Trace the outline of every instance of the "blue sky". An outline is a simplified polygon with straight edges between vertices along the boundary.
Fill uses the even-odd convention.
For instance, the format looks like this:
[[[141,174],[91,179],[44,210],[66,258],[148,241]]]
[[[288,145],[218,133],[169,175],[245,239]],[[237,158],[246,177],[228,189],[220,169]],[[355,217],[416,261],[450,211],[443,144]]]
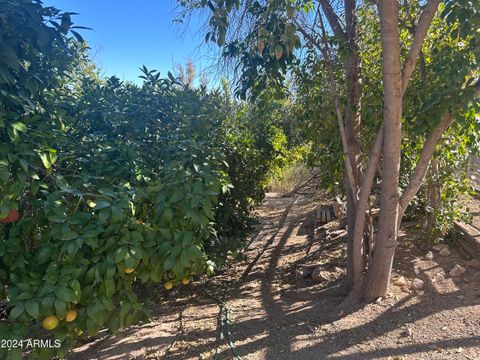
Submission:
[[[76,12],[80,14],[73,17],[75,25],[86,26],[94,30],[80,30],[82,35],[91,47],[91,54],[95,61],[102,69],[102,75],[115,75],[124,80],[130,80],[138,82],[139,67],[145,65],[150,69],[157,69],[165,76],[168,70],[172,70],[175,62],[183,64],[190,58],[194,61],[198,72],[208,67],[211,63],[213,54],[209,56],[209,49],[203,44],[204,34],[201,30],[202,21],[193,17],[187,25],[173,24],[172,20],[178,15],[179,9],[175,0],[137,0],[133,1],[121,0],[44,0],[45,5],[54,6],[64,11]]]

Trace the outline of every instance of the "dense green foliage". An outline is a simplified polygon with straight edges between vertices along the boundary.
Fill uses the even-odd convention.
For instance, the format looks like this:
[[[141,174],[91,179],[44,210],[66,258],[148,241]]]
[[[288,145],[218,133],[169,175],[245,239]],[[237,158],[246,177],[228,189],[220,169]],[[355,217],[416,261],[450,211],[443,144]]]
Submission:
[[[344,40],[328,28],[326,35],[331,58],[327,59],[317,45],[323,42],[321,2],[308,0],[276,1],[224,1],[178,0],[184,7],[194,11],[204,8],[210,15],[208,39],[223,47],[223,57],[237,62],[240,74],[237,90],[239,95],[255,97],[266,87],[279,89],[292,98],[291,115],[291,128],[310,150],[307,158],[309,165],[323,169],[320,187],[344,193],[343,149],[338,129],[330,80],[327,75],[327,61],[333,65],[338,95],[343,107],[347,100],[344,66],[350,55]],[[402,164],[400,184],[404,189],[411,178],[425,139],[446,111],[452,112],[456,118],[436,152],[440,166],[442,208],[438,209],[437,230],[444,232],[450,229],[453,220],[462,216],[460,202],[471,189],[465,174],[468,157],[479,150],[478,102],[472,102],[473,86],[479,76],[480,53],[478,25],[480,20],[479,8],[473,1],[444,1],[431,26],[422,49],[420,60],[404,98]],[[376,4],[368,2],[358,2],[358,45],[362,60],[361,136],[358,140],[362,151],[362,168],[366,167],[374,140],[383,118],[382,62],[380,28]],[[413,0],[400,3],[400,37],[402,44],[402,59],[407,55],[421,11],[421,2]],[[408,215],[417,216],[430,211],[424,190],[418,194]],[[311,37],[304,37],[305,31]]]
[[[49,359],[55,354],[64,355],[82,333],[93,334],[106,327],[111,331],[145,318],[146,314],[132,287],[135,281],[158,283],[171,280],[175,286],[193,274],[211,273],[224,262],[228,254],[238,255],[252,222],[251,207],[263,198],[263,188],[271,168],[276,166],[285,140],[277,125],[278,114],[265,112],[260,122],[256,106],[231,101],[226,85],[223,90],[209,91],[204,87],[197,88],[169,74],[165,80],[156,72],[143,68],[143,86],[122,82],[115,78],[101,79],[89,61],[79,35],[73,29],[70,14],[44,7],[37,1],[1,1],[0,8],[2,45],[0,63],[1,86],[0,131],[0,219],[6,219],[17,210],[21,219],[0,224],[0,277],[2,293],[9,316],[0,326],[1,338],[49,337],[62,340],[61,349],[35,349],[30,357]],[[40,328],[43,319],[52,314],[61,321],[49,334]],[[73,322],[64,321],[67,311],[75,308],[78,314]],[[7,359],[21,358],[21,348],[9,350]]]
[[[31,358],[63,356],[82,334],[94,334],[104,327],[111,331],[148,317],[133,289],[134,282],[178,284],[196,274],[212,273],[230,256],[239,257],[252,223],[251,207],[262,200],[268,176],[294,160],[322,170],[321,187],[341,192],[343,179],[342,146],[336,122],[331,85],[327,75],[326,61],[331,59],[340,102],[346,103],[344,65],[349,55],[341,39],[325,33],[332,58],[328,60],[315,44],[323,35],[314,22],[312,29],[313,40],[302,38],[297,19],[312,20],[313,1],[179,0],[188,9],[209,8],[211,31],[205,36],[223,47],[225,57],[236,60],[241,77],[234,92],[250,102],[233,100],[226,81],[221,89],[210,90],[192,80],[169,74],[163,79],[157,71],[142,68],[143,85],[124,82],[115,77],[102,79],[88,57],[86,47],[72,22],[71,13],[63,13],[36,0],[0,1],[0,217],[0,268],[1,296],[9,317],[0,324],[0,337],[21,339],[30,336],[61,339],[61,349],[34,349]],[[473,83],[478,83],[479,43],[479,9],[472,1],[444,1],[423,47],[420,64],[404,97],[401,185],[403,189],[411,178],[426,137],[448,110],[456,118],[434,155],[441,170],[427,182],[440,180],[442,207],[436,208],[437,228],[443,232],[460,213],[457,200],[468,191],[468,182],[463,180],[468,156],[479,148],[479,104],[472,101]],[[358,5],[359,35],[358,44],[362,56],[361,147],[363,169],[382,118],[381,50],[376,10],[369,1]],[[402,50],[406,57],[419,4],[414,0],[403,2],[400,9]],[[411,216],[432,212],[425,190],[415,200]],[[40,327],[43,320],[53,315],[61,321],[49,332]],[[21,359],[21,348],[8,351],[8,359]],[[73,321],[66,321],[66,313],[74,308],[78,315]]]

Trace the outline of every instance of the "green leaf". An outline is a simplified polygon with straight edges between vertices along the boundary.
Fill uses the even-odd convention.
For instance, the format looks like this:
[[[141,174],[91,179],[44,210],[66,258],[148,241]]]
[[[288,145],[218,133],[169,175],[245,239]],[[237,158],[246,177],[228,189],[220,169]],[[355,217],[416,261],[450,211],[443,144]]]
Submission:
[[[23,358],[22,349],[20,348],[10,348],[5,359],[6,360],[22,360]]]
[[[176,203],[180,201],[184,197],[182,192],[180,191],[179,191],[174,192],[174,193],[170,199],[171,204],[172,203]]]
[[[46,247],[42,249],[37,253],[37,260],[39,264],[43,264],[49,260],[50,258],[51,253],[52,249],[48,247]]]
[[[69,229],[66,231],[62,232],[62,235],[58,238],[61,240],[67,241],[72,240],[78,238],[79,235],[75,232]]]
[[[25,303],[25,309],[28,314],[34,318],[37,318],[39,314],[39,305],[37,301],[35,300],[30,300]]]
[[[106,296],[110,298],[111,296],[112,298],[115,293],[115,281],[112,279],[107,279],[106,278],[105,283]]]
[[[99,210],[110,207],[111,205],[111,203],[107,201],[103,200],[100,200],[95,203],[94,210]]]
[[[165,219],[168,223],[173,217],[173,213],[171,208],[166,208],[163,213],[164,220]]]
[[[28,174],[29,172],[29,166],[28,162],[23,159],[19,159],[19,162],[21,166],[24,171],[24,172]]]
[[[54,305],[55,307],[56,315],[59,317],[64,317],[66,313],[66,302],[63,300],[59,299],[55,299]]]
[[[170,240],[172,236],[171,232],[168,229],[164,228],[159,228],[160,233],[165,239]]]
[[[60,286],[55,289],[55,294],[58,298],[67,302],[69,302],[76,303],[76,299],[74,291],[64,286]]]
[[[27,128],[25,124],[21,122],[16,122],[11,124],[11,127],[16,130],[22,132],[26,132],[27,130]]]
[[[135,266],[136,264],[136,259],[132,256],[131,255],[128,251],[125,257],[125,264],[127,267],[131,267],[131,268]]]
[[[169,271],[170,270],[174,267],[175,263],[175,261],[172,257],[168,257],[165,261],[163,266],[165,271]]]
[[[174,259],[181,253],[182,249],[182,247],[177,245],[173,247],[171,251],[171,257]]]
[[[115,258],[115,263],[123,262],[125,260],[127,253],[128,253],[127,248],[123,247],[122,248],[118,248],[116,251]]]
[[[18,318],[24,311],[25,310],[25,306],[23,302],[20,302],[16,304],[16,305],[11,311],[9,315],[9,319],[13,321],[14,320]]]

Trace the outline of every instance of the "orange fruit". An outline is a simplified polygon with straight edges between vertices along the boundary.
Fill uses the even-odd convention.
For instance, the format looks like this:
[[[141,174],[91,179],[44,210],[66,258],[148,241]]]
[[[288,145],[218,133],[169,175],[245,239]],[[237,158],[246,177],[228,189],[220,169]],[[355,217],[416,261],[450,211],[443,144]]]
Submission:
[[[277,45],[274,50],[275,56],[277,60],[280,60],[283,55],[283,47],[281,45]]]
[[[260,52],[264,52],[263,51],[265,47],[264,41],[262,39],[258,39],[258,48]]]
[[[167,281],[166,283],[165,281],[164,287],[165,289],[170,290],[173,288],[173,284],[172,281]]]
[[[135,269],[128,267],[126,268],[125,268],[124,272],[127,274],[129,274],[135,271],[133,270]]]
[[[188,285],[190,280],[189,277],[183,277],[181,281],[183,285]]]
[[[17,222],[19,220],[20,216],[19,212],[17,210],[11,209],[6,217],[0,220],[1,222],[5,224]]]
[[[77,315],[77,311],[73,309],[71,310],[69,310],[66,314],[65,321],[68,322],[72,322],[76,319]]]
[[[58,324],[58,319],[55,315],[51,315],[46,317],[45,317],[42,322],[42,326],[47,330],[53,330]]]

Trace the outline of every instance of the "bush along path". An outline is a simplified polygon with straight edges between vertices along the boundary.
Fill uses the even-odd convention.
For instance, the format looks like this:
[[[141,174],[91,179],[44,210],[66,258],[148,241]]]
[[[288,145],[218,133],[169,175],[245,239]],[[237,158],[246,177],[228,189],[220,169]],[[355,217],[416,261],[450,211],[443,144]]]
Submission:
[[[111,333],[148,318],[136,291],[140,284],[160,284],[168,289],[186,286],[193,275],[210,274],[223,265],[228,254],[239,256],[252,222],[250,215],[253,205],[264,199],[263,183],[281,160],[286,140],[282,130],[276,124],[281,112],[262,106],[263,116],[258,116],[259,109],[251,104],[237,102],[229,96],[229,89],[211,90],[170,74],[161,79],[158,72],[142,67],[141,85],[120,81],[117,77],[102,78],[88,56],[88,50],[72,23],[71,13],[44,6],[38,1],[0,1],[2,24],[0,40],[4,55],[0,59],[0,296],[4,310],[0,316],[0,338],[18,341],[31,337],[44,340],[60,340],[61,347],[0,348],[0,359],[19,360],[26,354],[33,359],[63,358],[79,340],[96,335],[107,327]]]
[[[361,359],[374,358],[387,359],[399,356],[403,359],[476,359],[480,354],[478,335],[480,328],[480,291],[476,285],[480,279],[480,269],[462,258],[453,246],[448,256],[441,255],[441,249],[432,250],[432,255],[421,249],[419,240],[422,235],[411,226],[401,233],[403,241],[394,268],[393,283],[388,295],[358,311],[350,313],[338,313],[343,298],[335,285],[344,274],[345,249],[344,242],[331,235],[337,233],[338,223],[328,224],[329,231],[318,231],[314,239],[314,219],[318,203],[328,204],[329,200],[317,195],[283,198],[269,195],[257,211],[261,218],[260,230],[248,249],[245,262],[230,260],[224,270],[212,277],[196,279],[188,285],[169,291],[159,288],[144,290],[147,306],[155,313],[151,322],[129,328],[115,336],[97,340],[75,349],[70,358],[74,360],[99,359],[267,359]],[[298,277],[299,270],[313,265],[321,268],[322,277],[315,279]],[[458,264],[466,270],[460,275],[451,277],[450,272]],[[255,259],[255,264],[243,279],[241,275]],[[313,239],[313,249],[306,255]]]

